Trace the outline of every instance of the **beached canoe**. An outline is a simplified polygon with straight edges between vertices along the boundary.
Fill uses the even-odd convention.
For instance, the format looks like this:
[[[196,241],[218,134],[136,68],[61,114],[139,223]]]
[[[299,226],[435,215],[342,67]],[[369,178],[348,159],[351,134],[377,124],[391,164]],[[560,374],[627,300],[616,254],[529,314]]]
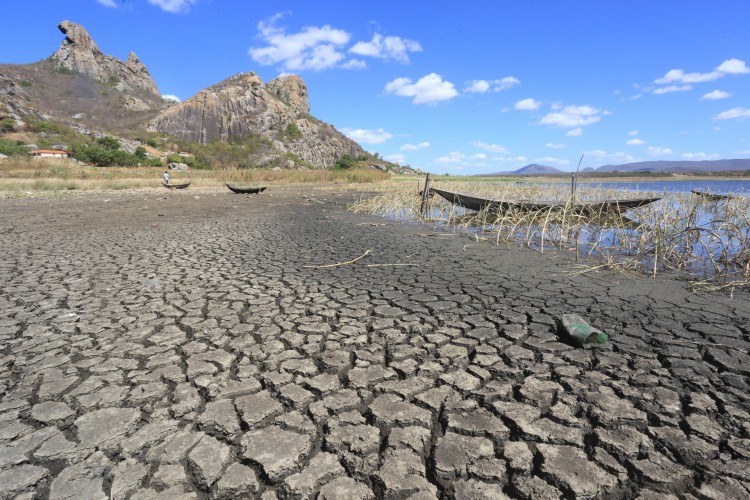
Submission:
[[[261,193],[267,189],[267,186],[259,187],[244,187],[236,186],[231,184],[225,183],[225,184],[232,192],[240,194],[250,194]]]
[[[191,183],[189,181],[188,183],[176,184],[170,184],[162,183],[163,186],[171,190],[174,189],[184,189],[188,187]]]
[[[618,213],[630,209],[644,206],[659,200],[661,198],[612,199],[595,202],[569,204],[558,202],[533,202],[500,200],[433,188],[429,189],[455,205],[471,210],[477,211],[486,210],[497,213],[513,210],[528,212],[533,212],[554,210],[559,211],[565,210],[571,213],[586,215],[594,215],[602,213]]]
[[[691,193],[698,196],[710,201],[719,201],[733,198],[733,195],[720,194],[716,194],[695,190],[691,190]]]

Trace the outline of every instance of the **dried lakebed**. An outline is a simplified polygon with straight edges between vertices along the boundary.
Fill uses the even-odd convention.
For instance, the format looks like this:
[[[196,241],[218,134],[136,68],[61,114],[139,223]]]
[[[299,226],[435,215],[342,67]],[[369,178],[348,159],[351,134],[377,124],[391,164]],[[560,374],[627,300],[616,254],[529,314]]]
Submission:
[[[48,199],[0,199],[0,482],[3,498],[309,498],[332,499],[405,498],[659,498],[685,494],[703,498],[748,498],[750,494],[750,326],[750,302],[746,289],[728,295],[692,295],[682,281],[664,277],[638,280],[604,273],[574,274],[562,257],[472,243],[462,236],[435,236],[433,229],[347,213],[344,209],[356,194],[321,190],[304,197],[294,188],[243,197],[219,191],[91,193]],[[611,341],[599,349],[576,349],[558,338],[556,319],[564,313],[577,313],[610,334]],[[305,267],[351,261],[369,249],[373,252],[356,263],[330,268]]]

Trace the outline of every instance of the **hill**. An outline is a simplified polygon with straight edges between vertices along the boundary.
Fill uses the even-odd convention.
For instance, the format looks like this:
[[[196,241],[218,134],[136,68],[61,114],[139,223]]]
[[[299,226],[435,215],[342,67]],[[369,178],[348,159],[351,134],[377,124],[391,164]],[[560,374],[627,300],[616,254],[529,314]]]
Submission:
[[[566,173],[554,167],[537,164],[530,164],[513,171],[499,172],[487,174],[481,174],[478,176],[489,177],[496,176],[519,175],[552,175]]]
[[[47,59],[33,63],[16,65],[0,64],[0,132],[9,147],[14,146],[14,154],[20,154],[16,145],[30,142],[42,147],[55,145],[67,148],[76,143],[91,143],[106,136],[115,136],[126,149],[132,150],[147,143],[159,149],[148,149],[149,156],[161,154],[165,159],[169,150],[189,152],[224,163],[249,167],[264,166],[323,168],[334,166],[343,159],[348,166],[354,161],[383,169],[408,170],[375,158],[334,128],[310,115],[306,83],[299,76],[287,75],[265,84],[252,72],[233,76],[204,90],[182,103],[164,100],[146,67],[132,51],[125,61],[104,54],[83,26],[64,20],[57,26],[65,37],[58,49]]]
[[[699,161],[657,161],[639,162],[617,165],[605,165],[597,168],[587,167],[579,171],[583,173],[610,173],[614,172],[631,173],[647,172],[660,173],[701,173],[724,172],[737,172],[750,170],[750,159],[729,159],[725,160]],[[553,167],[536,164],[531,164],[516,170],[479,175],[488,177],[495,176],[520,175],[544,175],[567,174],[571,172],[565,172]]]

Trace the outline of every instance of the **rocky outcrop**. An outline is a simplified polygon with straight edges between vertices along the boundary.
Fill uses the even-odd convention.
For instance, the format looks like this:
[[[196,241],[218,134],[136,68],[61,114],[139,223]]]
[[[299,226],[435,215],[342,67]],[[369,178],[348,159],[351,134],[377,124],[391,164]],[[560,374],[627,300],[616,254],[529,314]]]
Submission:
[[[257,133],[270,139],[281,152],[290,152],[314,167],[330,167],[346,153],[357,157],[365,152],[360,146],[330,126],[317,120],[308,114],[307,88],[303,80],[296,76],[279,77],[265,86],[257,74],[250,72],[236,75],[202,91],[188,99],[163,111],[148,124],[149,130],[171,134],[185,140],[203,143],[228,140]]]
[[[114,57],[104,54],[83,27],[69,21],[63,21],[57,26],[66,37],[58,49],[52,56],[58,68],[77,72],[111,85],[120,90],[142,90],[155,95],[160,95],[159,90],[150,75],[146,67],[132,51],[125,62]]]
[[[17,121],[19,127],[22,125],[21,120],[25,117],[30,115],[35,119],[41,119],[42,115],[33,109],[30,97],[16,81],[0,72],[0,120],[10,118]]]

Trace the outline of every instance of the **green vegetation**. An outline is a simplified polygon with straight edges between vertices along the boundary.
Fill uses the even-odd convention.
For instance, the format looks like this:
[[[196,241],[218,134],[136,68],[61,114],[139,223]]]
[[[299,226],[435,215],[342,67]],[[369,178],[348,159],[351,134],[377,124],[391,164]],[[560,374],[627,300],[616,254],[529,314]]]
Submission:
[[[351,168],[355,165],[356,161],[352,156],[348,154],[344,154],[336,163],[333,168],[339,170],[347,170]]]
[[[16,121],[11,118],[6,118],[0,121],[0,132],[4,133],[11,132],[16,132]]]
[[[142,165],[161,166],[161,161],[158,159],[148,159],[145,155],[145,149],[143,155],[132,154],[122,150],[112,148],[112,141],[105,140],[101,143],[102,139],[111,139],[116,142],[119,149],[119,142],[111,138],[101,138],[97,140],[97,144],[73,144],[70,148],[75,159],[85,163],[101,167],[122,166],[137,166]]]
[[[118,150],[120,147],[120,142],[116,139],[112,137],[107,136],[96,139],[96,143],[100,145],[105,149],[112,151]]]
[[[27,155],[28,149],[21,143],[19,146],[18,141],[10,141],[6,139],[0,138],[0,154],[10,156]]]
[[[32,86],[33,85],[32,82],[31,82],[27,80],[23,80],[18,84],[22,87],[28,88]]]
[[[298,127],[294,122],[290,122],[286,129],[285,128],[284,137],[288,140],[294,140],[298,139],[302,137],[302,133]]]
[[[203,157],[199,155],[196,155],[192,157],[187,156],[173,155],[169,155],[167,158],[167,163],[182,163],[186,164],[191,168],[201,170],[207,169],[211,169],[210,163]]]

